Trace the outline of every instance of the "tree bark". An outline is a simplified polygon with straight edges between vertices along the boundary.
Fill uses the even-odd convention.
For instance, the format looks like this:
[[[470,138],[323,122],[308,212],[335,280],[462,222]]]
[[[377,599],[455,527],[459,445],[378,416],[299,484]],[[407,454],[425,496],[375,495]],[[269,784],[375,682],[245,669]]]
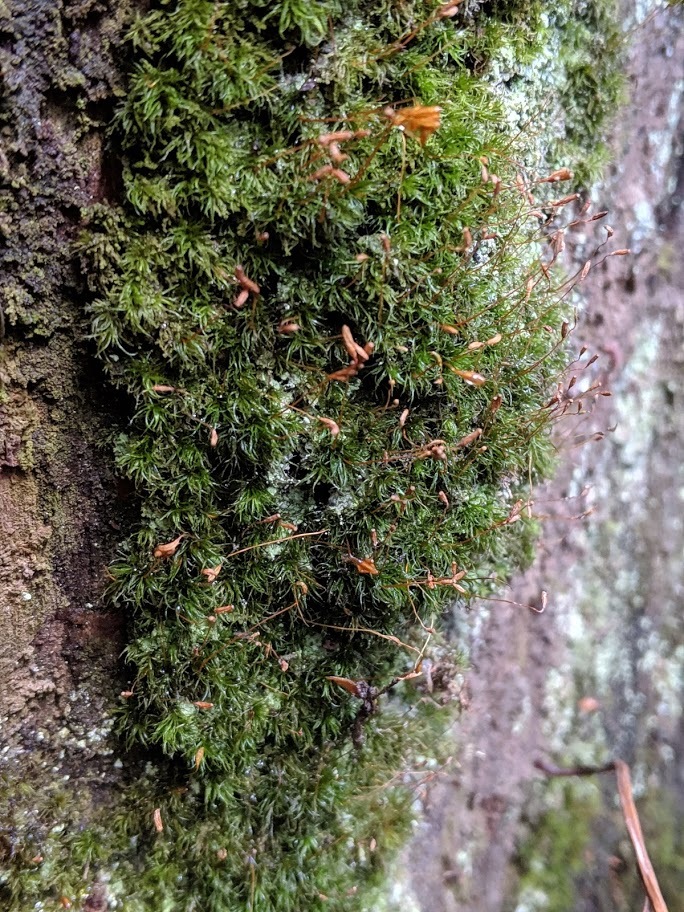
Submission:
[[[107,197],[109,180],[103,160],[104,130],[120,85],[115,58],[128,5],[52,0],[0,3],[0,64],[2,68],[1,190],[0,371],[0,710],[4,794],[35,775],[52,781],[70,776],[79,792],[117,780],[112,749],[103,738],[114,694],[120,689],[118,662],[125,620],[103,607],[102,594],[122,508],[109,454],[101,444],[118,406],[89,350],[84,309],[88,291],[70,250],[81,229],[82,210]]]
[[[503,909],[621,910],[641,907],[644,895],[630,851],[624,849],[625,823],[614,807],[614,783],[596,784],[596,801],[564,808],[559,789],[540,782],[534,760],[553,756],[564,765],[620,758],[630,763],[640,779],[639,803],[647,844],[671,909],[679,908],[684,889],[681,855],[684,786],[681,756],[684,743],[681,609],[682,565],[681,487],[684,277],[679,251],[684,241],[684,9],[672,7],[654,12],[631,33],[627,99],[611,135],[613,165],[596,195],[620,247],[631,247],[631,256],[609,260],[581,285],[584,301],[572,347],[598,353],[594,378],[614,393],[593,416],[563,429],[557,478],[535,494],[535,513],[545,516],[535,564],[502,594],[514,604],[488,602],[456,621],[459,639],[469,643],[472,666],[465,680],[471,709],[458,730],[462,762],[456,787],[447,782],[433,794],[425,825],[411,850],[413,891],[420,908],[436,912],[499,912]],[[514,603],[532,603],[547,589],[549,608],[542,616],[532,615]],[[519,874],[530,873],[530,859],[545,890],[523,892]],[[572,857],[557,849],[563,837],[579,846]],[[575,242],[575,268],[582,268],[582,238]],[[635,15],[634,3],[624,3],[626,20]]]
[[[106,441],[114,417],[125,414],[125,405],[106,383],[89,346],[85,311],[89,288],[69,250],[79,239],[83,209],[117,196],[118,166],[105,158],[105,135],[122,85],[117,60],[130,4],[92,0],[0,0],[0,61],[3,83],[2,127],[0,131],[0,221],[2,274],[0,278],[0,691],[0,818],[10,822],[0,836],[0,867],[19,854],[30,861],[30,845],[13,841],[13,823],[38,837],[49,825],[36,801],[34,814],[15,803],[14,795],[27,786],[47,792],[56,784],[67,791],[86,823],[89,808],[116,801],[123,781],[136,775],[137,760],[128,755],[123,767],[118,740],[111,735],[113,706],[125,684],[119,659],[125,640],[126,619],[105,606],[102,591],[132,495],[115,477]],[[507,830],[504,851],[491,835],[507,814],[516,829],[523,801],[520,777],[493,784],[464,753],[464,780],[471,792],[452,790],[433,817],[434,827],[415,850],[419,900],[432,909],[453,909],[453,882],[464,876],[454,863],[458,839],[487,844],[472,866],[489,891],[487,909],[499,908],[505,878],[489,876],[493,856],[503,874],[514,837]],[[509,748],[517,722],[518,693],[541,714],[541,696],[533,690],[557,655],[539,633],[529,636],[529,621],[517,609],[493,621],[487,634],[472,645],[481,662],[472,680],[482,713],[471,747],[487,754],[498,750],[502,765],[511,768]],[[525,673],[515,678],[517,691],[501,673],[502,662],[511,663],[512,642],[539,661],[530,689]],[[107,907],[95,879],[84,908],[92,912]],[[444,818],[468,820],[454,838]],[[511,727],[501,726],[497,712],[506,703]],[[428,867],[427,856],[439,859],[439,870]],[[478,820],[467,819],[468,800]],[[486,691],[482,681],[499,681]],[[524,759],[531,770],[533,754]],[[537,735],[538,717],[531,723]]]

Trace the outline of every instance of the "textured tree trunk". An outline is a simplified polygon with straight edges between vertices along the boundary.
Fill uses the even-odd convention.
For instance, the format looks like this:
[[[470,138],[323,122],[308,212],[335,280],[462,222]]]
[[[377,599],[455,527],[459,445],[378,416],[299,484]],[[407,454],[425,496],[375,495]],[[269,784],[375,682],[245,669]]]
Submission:
[[[684,811],[684,670],[682,650],[682,499],[684,280],[681,253],[684,237],[684,13],[681,6],[655,11],[632,30],[626,101],[611,138],[613,162],[603,186],[593,191],[600,209],[606,209],[619,247],[631,247],[631,256],[610,260],[588,275],[574,345],[599,355],[592,379],[614,393],[592,417],[564,427],[558,437],[561,462],[555,481],[536,493],[535,512],[546,517],[535,564],[502,595],[512,602],[486,603],[456,620],[459,642],[469,642],[472,667],[466,679],[470,708],[458,735],[462,761],[456,784],[445,782],[432,797],[424,825],[412,848],[414,894],[419,908],[435,912],[498,912],[522,908],[580,912],[640,908],[644,896],[616,800],[613,775],[582,782],[577,791],[557,781],[549,785],[534,767],[536,758],[572,766],[619,757],[632,765],[647,843],[671,910],[679,909],[684,895],[684,871],[681,864]],[[541,589],[548,592],[549,607],[543,616],[527,612],[521,605],[538,602]],[[583,237],[571,243],[578,269],[583,265]],[[624,3],[626,21],[634,21],[635,4]]]
[[[101,441],[123,404],[105,383],[87,341],[87,283],[70,252],[82,227],[82,210],[117,194],[117,167],[103,158],[105,131],[121,88],[117,65],[122,29],[130,5],[86,0],[0,0],[0,60],[3,78],[0,142],[0,259],[0,740],[0,807],[12,817],[14,792],[27,788],[46,790],[66,782],[86,821],[88,806],[113,800],[124,776],[133,776],[134,761],[128,756],[124,768],[111,732],[111,712],[124,685],[119,661],[127,620],[106,608],[103,601],[107,565],[115,553],[118,524],[125,518],[127,493],[114,477],[110,454]],[[447,793],[414,851],[420,908],[493,910],[501,908],[506,868],[526,797],[525,784],[531,773],[532,750],[515,738],[522,732],[541,748],[539,715],[543,710],[543,682],[560,654],[536,619],[499,607],[485,637],[479,629],[472,636],[477,668],[471,680],[475,698],[462,765],[464,787]],[[670,246],[680,243],[683,221],[663,192],[660,200]],[[84,907],[92,912],[106,907],[96,884]],[[632,349],[605,350],[615,370]],[[0,863],[9,860],[16,847],[0,840]],[[39,814],[27,824],[38,835],[45,824]],[[472,877],[488,891],[486,901],[472,889]],[[500,757],[500,767],[486,769],[484,758]],[[622,735],[612,741],[629,754],[631,748]],[[645,527],[641,541],[659,534],[655,527]],[[665,162],[660,171],[663,181],[674,172]],[[667,742],[681,749],[681,730]],[[621,516],[609,512],[612,535]],[[651,693],[642,710],[647,713],[658,695]],[[682,194],[682,169],[672,197]],[[651,428],[651,446],[655,453],[658,428]],[[668,452],[679,462],[679,449],[672,444]],[[605,496],[614,497],[622,475]],[[642,583],[650,571],[645,557]],[[660,389],[669,380],[659,375]],[[674,329],[681,333],[681,314]]]
[[[19,0],[0,4],[0,63],[2,67],[1,191],[0,360],[0,719],[2,726],[2,765],[9,794],[21,779],[40,786],[71,775],[86,792],[89,781],[109,781],[114,774],[102,738],[107,709],[118,687],[118,665],[124,621],[102,607],[103,583],[114,544],[120,503],[108,453],[98,445],[117,407],[89,353],[84,309],[88,291],[70,250],[79,235],[83,208],[104,199],[107,190],[102,158],[104,128],[112,113],[118,78],[114,62],[125,6],[54,0]]]

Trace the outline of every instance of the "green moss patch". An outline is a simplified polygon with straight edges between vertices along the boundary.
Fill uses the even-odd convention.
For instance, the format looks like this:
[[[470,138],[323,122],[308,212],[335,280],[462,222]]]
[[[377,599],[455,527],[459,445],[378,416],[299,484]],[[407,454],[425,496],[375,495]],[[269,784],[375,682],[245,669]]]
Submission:
[[[141,521],[112,566],[111,600],[133,620],[126,656],[131,679],[117,725],[126,743],[169,758],[169,765],[129,792],[126,812],[111,813],[104,840],[90,839],[87,872],[69,872],[64,888],[78,894],[96,867],[126,909],[297,910],[370,908],[387,859],[408,831],[415,778],[401,770],[429,771],[442,721],[426,685],[410,678],[439,641],[435,630],[446,605],[491,582],[480,577],[507,573],[527,546],[529,525],[523,516],[524,487],[550,468],[548,391],[560,368],[568,305],[544,247],[556,186],[539,183],[540,151],[512,124],[505,92],[496,92],[486,75],[502,48],[523,66],[543,44],[549,24],[539,3],[526,23],[519,4],[436,4],[432,2],[182,2],[157,4],[130,31],[137,60],[115,126],[115,146],[122,161],[123,206],[93,210],[82,250],[93,285],[92,338],[113,382],[131,396],[131,425],[111,436],[118,471],[134,482],[141,498]],[[13,902],[37,892],[39,875],[12,880]],[[549,212],[534,214],[535,193]]]

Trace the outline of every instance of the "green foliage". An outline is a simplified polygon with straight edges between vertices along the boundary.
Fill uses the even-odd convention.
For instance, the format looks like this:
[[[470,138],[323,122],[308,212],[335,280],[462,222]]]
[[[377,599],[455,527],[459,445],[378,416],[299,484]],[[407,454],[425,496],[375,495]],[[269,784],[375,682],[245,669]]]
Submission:
[[[608,156],[607,141],[624,92],[624,17],[616,0],[562,0],[556,3],[522,0],[492,0],[476,6],[480,13],[485,10],[494,17],[483,29],[477,15],[478,31],[469,48],[477,68],[492,81],[498,91],[509,94],[508,106],[517,110],[520,130],[525,134],[530,153],[536,144],[544,162],[554,167],[567,166],[574,171],[576,188],[585,189],[599,178]],[[476,8],[469,2],[467,9]]]
[[[511,483],[530,470],[530,441],[546,423],[541,408],[559,359],[548,357],[557,344],[543,326],[559,326],[555,298],[547,293],[523,215],[526,201],[515,185],[514,147],[500,130],[497,100],[460,63],[466,39],[450,20],[433,20],[409,43],[406,24],[430,17],[429,5],[418,4],[396,21],[383,6],[364,19],[364,5],[354,8],[307,71],[289,61],[271,28],[273,9],[247,22],[238,5],[190,2],[148,16],[133,34],[150,51],[132,77],[128,99],[119,117],[129,208],[106,276],[106,293],[93,306],[93,335],[112,375],[135,399],[134,431],[114,442],[119,467],[145,492],[145,525],[113,566],[115,600],[136,613],[136,635],[126,653],[137,672],[128,714],[145,720],[135,737],[191,762],[204,746],[204,771],[239,776],[269,749],[279,751],[283,730],[303,728],[302,742],[287,745],[316,750],[345,731],[356,708],[323,682],[328,673],[383,682],[407,665],[396,640],[410,637],[417,617],[435,618],[454,587],[428,585],[429,579],[479,567],[482,555],[505,545]],[[397,128],[382,107],[406,99],[443,107],[441,126],[424,146]],[[350,361],[340,339],[343,325],[375,353],[348,378],[332,379]],[[329,175],[329,146],[317,139],[330,130],[355,132],[344,143],[344,177]],[[307,43],[315,26],[289,5],[282,15]],[[238,307],[238,265],[261,289]],[[500,194],[480,177],[484,158],[508,186]],[[184,536],[171,559],[154,559],[155,545]],[[373,557],[373,572],[362,572],[357,561]],[[193,701],[213,702],[211,713],[194,709]],[[429,449],[436,439],[444,449],[443,459]],[[222,567],[213,583],[202,571]],[[460,442],[478,428],[480,439]],[[338,435],[321,418],[336,421]]]
[[[130,30],[137,58],[114,130],[123,165],[124,205],[93,211],[83,253],[97,289],[91,308],[93,341],[113,381],[131,397],[131,426],[111,436],[118,469],[135,483],[141,499],[141,526],[123,545],[113,566],[111,598],[133,621],[127,653],[133,694],[123,700],[118,724],[127,743],[165,754],[172,762],[168,779],[131,789],[128,813],[109,824],[110,889],[131,909],[296,910],[372,908],[369,890],[409,825],[412,779],[397,774],[407,763],[425,767],[440,725],[418,688],[384,702],[381,714],[328,679],[336,675],[383,690],[413,669],[435,640],[432,630],[448,601],[477,592],[481,572],[506,572],[530,545],[517,502],[522,488],[550,469],[548,390],[561,365],[562,294],[540,259],[539,221],[530,214],[527,140],[506,127],[506,106],[481,76],[503,44],[529,60],[544,34],[540,2],[523,30],[517,3],[446,17],[432,0],[298,2],[180,0],[155,4]],[[83,835],[64,845],[86,865],[99,853],[98,842]],[[14,900],[35,894],[31,873],[14,882]],[[160,807],[164,832],[153,834],[153,808]]]
[[[391,771],[400,768],[406,750],[426,750],[420,739],[428,733],[429,719],[410,721],[410,713],[398,705],[387,709],[358,752],[350,742],[341,750],[328,749],[315,756],[302,752],[296,765],[285,756],[259,761],[242,782],[247,791],[237,790],[233,779],[191,777],[187,783],[155,766],[139,782],[127,784],[124,803],[100,808],[100,825],[83,829],[74,823],[89,811],[57,782],[38,793],[28,785],[23,796],[0,780],[0,808],[8,834],[0,845],[6,865],[0,884],[6,909],[25,909],[29,897],[40,897],[45,907],[59,909],[63,897],[80,909],[79,901],[93,891],[93,875],[100,871],[109,894],[118,898],[126,912],[195,909],[201,897],[201,908],[214,912],[230,909],[363,910],[387,875],[386,858],[410,832],[409,805],[414,793],[435,764],[422,762],[425,771],[393,784]],[[157,833],[153,824],[154,808],[160,808],[163,832]]]

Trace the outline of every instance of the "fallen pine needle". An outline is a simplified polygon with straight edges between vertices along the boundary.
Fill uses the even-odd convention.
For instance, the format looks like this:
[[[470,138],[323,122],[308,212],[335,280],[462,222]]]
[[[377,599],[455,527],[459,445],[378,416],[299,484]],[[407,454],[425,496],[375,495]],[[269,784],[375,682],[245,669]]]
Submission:
[[[653,912],[668,912],[668,910],[647,850],[636,806],[634,801],[629,766],[623,761],[618,759],[600,767],[579,766],[567,769],[556,767],[541,760],[534,760],[534,767],[551,777],[592,775],[612,771],[616,773],[618,793],[627,830],[634,849],[640,876],[647,894],[646,904],[643,910],[649,909]]]
[[[653,912],[668,912],[666,904],[661,892],[656,875],[646,848],[638,814],[633,797],[630,773],[628,765],[620,760],[616,760],[614,764],[617,780],[618,792],[627,829],[634,848],[641,877],[653,910]]]

